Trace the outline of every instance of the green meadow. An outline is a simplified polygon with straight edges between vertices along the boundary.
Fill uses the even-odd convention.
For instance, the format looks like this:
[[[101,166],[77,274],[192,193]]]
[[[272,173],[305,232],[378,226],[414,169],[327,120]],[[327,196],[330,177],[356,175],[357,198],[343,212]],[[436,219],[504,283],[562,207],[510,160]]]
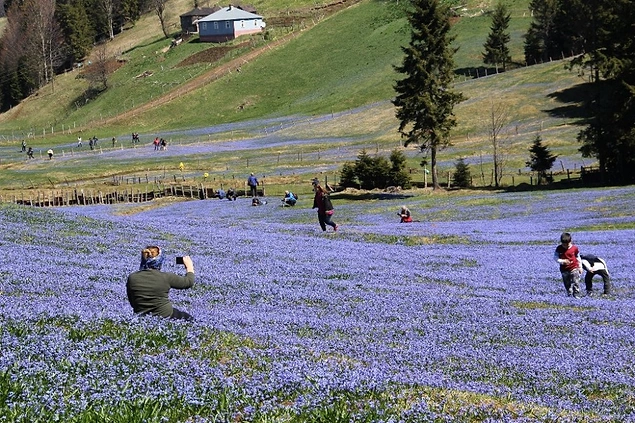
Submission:
[[[331,14],[308,7],[314,4],[263,2],[255,5],[266,16],[301,15],[294,27],[269,26],[266,34],[238,39],[221,46],[198,42],[196,37],[170,50],[169,41],[159,35],[158,24],[148,15],[106,46],[120,67],[109,75],[109,88],[94,99],[85,98],[87,83],[78,70],[58,76],[53,87],[49,86],[0,117],[0,145],[10,149],[0,160],[3,171],[0,182],[5,189],[52,188],[64,181],[80,184],[88,180],[101,182],[115,175],[170,173],[179,163],[172,157],[83,160],[91,155],[75,155],[70,146],[80,134],[85,140],[93,135],[103,141],[100,151],[109,149],[112,136],[118,139],[117,149],[130,149],[130,133],[135,131],[147,137],[165,136],[172,145],[188,146],[256,138],[269,135],[276,118],[293,123],[274,129],[283,144],[286,140],[306,140],[302,143],[239,152],[183,154],[195,177],[213,169],[225,169],[226,178],[253,170],[273,177],[287,166],[295,168],[294,177],[279,182],[306,182],[307,176],[338,168],[364,149],[373,154],[388,155],[394,148],[402,148],[392,104],[394,82],[399,76],[393,69],[404,58],[400,47],[408,44],[409,32],[404,13],[405,2],[363,0]],[[504,150],[508,171],[503,183],[508,185],[531,181],[528,175],[511,178],[511,172],[525,167],[530,144],[537,135],[572,167],[580,163],[576,139],[583,118],[565,111],[576,107],[581,99],[568,99],[561,93],[584,82],[576,73],[565,68],[566,60],[523,68],[523,35],[530,22],[527,0],[508,2],[512,17],[509,30],[514,64],[507,72],[496,74],[489,68],[487,78],[481,59],[482,46],[489,30],[490,18],[487,12],[494,2],[467,2],[454,22],[457,76],[455,88],[468,99],[455,108],[458,125],[453,132],[452,147],[441,152],[439,165],[442,175],[452,170],[456,158],[470,158],[478,185],[488,185],[491,166],[488,119],[493,110],[505,109]],[[26,164],[16,148],[23,138],[42,152],[52,146],[65,156],[73,155],[66,165]],[[196,54],[212,49],[221,50],[214,62],[191,63]],[[411,168],[420,170],[421,155],[414,146],[404,149]],[[356,152],[339,154],[342,140]],[[191,133],[198,128],[228,127],[221,129]],[[420,182],[423,176],[418,171],[412,178]],[[174,3],[186,11],[188,4]]]

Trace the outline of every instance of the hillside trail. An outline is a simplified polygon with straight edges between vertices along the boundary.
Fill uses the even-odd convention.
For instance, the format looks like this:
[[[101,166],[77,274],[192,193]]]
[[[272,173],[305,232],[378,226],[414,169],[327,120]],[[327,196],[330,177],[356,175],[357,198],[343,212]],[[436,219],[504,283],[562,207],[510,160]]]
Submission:
[[[305,31],[315,26],[321,19],[316,22],[314,20],[301,30],[297,30],[289,33],[272,42],[257,48],[213,69],[196,77],[189,81],[160,96],[153,99],[148,102],[137,107],[100,121],[101,125],[113,124],[119,121],[126,120],[136,115],[166,104],[182,96],[198,89],[209,83],[219,79],[237,69],[266,52],[286,43],[298,36]],[[362,0],[340,0],[324,6],[311,8],[329,15],[343,8],[356,4]]]
[[[148,102],[137,107],[100,121],[102,125],[111,124],[121,120],[125,120],[137,114],[143,113],[154,108],[164,105],[182,96],[198,89],[228,74],[254,59],[267,51],[286,43],[299,35],[302,31],[297,31],[288,34],[273,42],[255,49],[219,66],[215,67],[209,71],[200,75],[164,94],[151,100]]]

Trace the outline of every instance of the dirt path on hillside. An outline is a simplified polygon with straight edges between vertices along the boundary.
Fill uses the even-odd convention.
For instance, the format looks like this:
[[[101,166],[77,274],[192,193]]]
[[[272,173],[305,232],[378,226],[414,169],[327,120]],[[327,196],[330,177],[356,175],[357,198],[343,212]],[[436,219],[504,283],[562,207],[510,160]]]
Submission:
[[[286,43],[298,36],[304,31],[312,27],[316,24],[314,20],[313,23],[308,25],[302,30],[296,30],[274,41],[240,56],[222,65],[215,67],[209,71],[192,79],[159,97],[155,98],[144,104],[115,116],[110,117],[100,121],[101,126],[114,123],[118,121],[128,119],[137,114],[143,113],[152,109],[168,103],[182,96],[198,89],[238,69],[244,64],[249,62],[267,51]],[[319,7],[312,8],[312,10],[329,15],[337,11],[357,3],[362,0],[339,0],[328,5]]]
[[[192,79],[159,97],[155,98],[144,104],[115,116],[99,121],[103,125],[114,123],[120,120],[124,120],[138,114],[142,113],[170,102],[176,99],[224,76],[238,69],[244,64],[249,62],[263,53],[289,41],[299,35],[301,31],[297,31],[288,34],[281,38],[271,43],[253,50],[222,65],[215,67],[209,71]]]

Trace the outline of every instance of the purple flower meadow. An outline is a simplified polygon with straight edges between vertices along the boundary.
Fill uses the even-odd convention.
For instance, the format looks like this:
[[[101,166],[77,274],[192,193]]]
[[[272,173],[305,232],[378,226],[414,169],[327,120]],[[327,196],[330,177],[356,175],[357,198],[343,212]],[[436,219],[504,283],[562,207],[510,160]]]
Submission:
[[[631,269],[635,236],[635,187],[522,193],[429,195],[368,201],[346,201],[333,196],[338,233],[320,231],[310,198],[302,198],[294,208],[279,208],[279,198],[254,208],[249,199],[191,201],[135,212],[136,205],[68,207],[55,210],[0,206],[0,284],[0,394],[6,397],[0,416],[5,421],[48,420],[73,421],[109,412],[117,422],[141,415],[149,421],[287,421],[294,415],[302,421],[327,421],[346,412],[346,421],[425,422],[467,421],[512,422],[635,421],[635,311]],[[193,323],[134,316],[125,296],[126,275],[138,269],[141,247],[159,244],[167,255],[163,270],[184,274],[172,257],[189,254],[194,260],[197,281],[193,289],[169,293],[174,305],[196,317]],[[553,253],[562,231],[569,231],[581,251],[607,259],[615,293],[607,297],[567,298]],[[408,204],[416,222],[401,225],[396,214],[401,204]],[[593,280],[601,291],[601,278]]]

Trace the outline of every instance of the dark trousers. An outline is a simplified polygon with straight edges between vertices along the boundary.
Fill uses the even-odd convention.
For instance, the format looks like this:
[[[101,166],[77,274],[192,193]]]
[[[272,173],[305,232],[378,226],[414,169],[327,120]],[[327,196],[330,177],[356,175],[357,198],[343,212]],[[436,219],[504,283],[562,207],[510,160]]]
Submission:
[[[250,186],[250,192],[252,197],[256,197],[257,195],[257,186]]]
[[[331,215],[329,215],[325,213],[318,213],[318,218],[320,226],[324,232],[325,230],[326,232],[326,225],[333,226],[331,227],[336,228],[337,225],[331,219]]]
[[[173,311],[170,317],[172,319],[177,319],[181,320],[192,321],[194,320],[193,316],[192,316],[186,312],[173,308]]]
[[[593,272],[587,271],[585,277],[585,283],[587,292],[592,292],[593,288],[592,279],[596,274],[601,276],[603,280],[604,288],[604,294],[610,295],[611,291],[611,287],[610,276],[606,270],[600,270]]]

